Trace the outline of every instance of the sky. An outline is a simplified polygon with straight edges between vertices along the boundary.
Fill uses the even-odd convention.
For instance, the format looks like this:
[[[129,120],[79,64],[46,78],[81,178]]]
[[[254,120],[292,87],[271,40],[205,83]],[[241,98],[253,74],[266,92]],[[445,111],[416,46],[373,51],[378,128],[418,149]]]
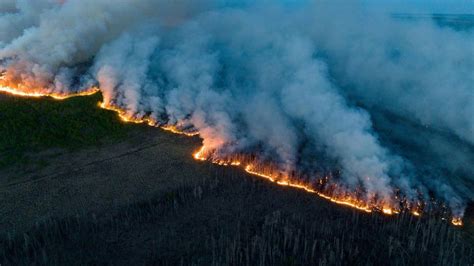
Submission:
[[[381,0],[360,0],[368,6],[379,9],[384,10],[390,10],[391,12],[402,13],[408,12],[409,13],[432,13],[455,14],[474,14],[474,0]]]

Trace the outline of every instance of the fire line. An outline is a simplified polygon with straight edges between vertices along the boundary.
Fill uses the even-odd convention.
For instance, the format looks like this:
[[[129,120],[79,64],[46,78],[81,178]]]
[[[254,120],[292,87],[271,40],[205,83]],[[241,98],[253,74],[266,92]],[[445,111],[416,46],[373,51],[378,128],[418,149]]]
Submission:
[[[350,207],[362,211],[369,213],[373,212],[375,206],[370,206],[369,204],[350,196],[342,197],[328,195],[314,189],[309,185],[292,181],[288,178],[281,179],[265,173],[257,171],[252,164],[244,165],[241,161],[211,160],[205,156],[206,147],[202,146],[197,152],[193,154],[193,158],[199,161],[209,161],[215,164],[226,166],[242,166],[245,171],[249,174],[260,177],[281,186],[285,186],[306,191],[337,204]],[[178,127],[170,125],[161,125],[156,121],[149,117],[135,117],[129,114],[124,110],[114,105],[99,101],[98,105],[100,108],[116,112],[118,116],[123,122],[141,124],[157,127],[175,134],[179,134],[187,136],[194,136],[199,135],[199,132],[186,132],[179,129]],[[23,90],[4,86],[0,86],[0,92],[21,97],[31,97],[35,98],[48,97],[58,100],[63,100],[74,97],[85,96],[89,96],[100,92],[99,88],[94,87],[81,92],[70,94],[63,94],[36,92],[30,92]],[[397,209],[387,206],[377,206],[381,213],[388,215],[393,215],[401,212]],[[462,217],[452,217],[451,223],[456,226],[463,226]],[[412,215],[417,217],[421,216],[420,210],[411,210]]]

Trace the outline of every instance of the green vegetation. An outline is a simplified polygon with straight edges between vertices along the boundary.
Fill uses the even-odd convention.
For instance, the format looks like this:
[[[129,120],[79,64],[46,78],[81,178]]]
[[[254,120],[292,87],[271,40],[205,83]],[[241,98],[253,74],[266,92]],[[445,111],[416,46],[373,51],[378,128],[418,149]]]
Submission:
[[[50,148],[76,149],[86,146],[99,145],[108,140],[124,137],[131,126],[120,122],[113,112],[101,109],[96,105],[101,99],[100,93],[90,96],[76,97],[61,101],[50,98],[43,98],[39,99],[29,98],[12,97],[5,95],[0,95],[0,168],[11,165],[28,162],[28,153]],[[44,162],[36,162],[37,165]]]

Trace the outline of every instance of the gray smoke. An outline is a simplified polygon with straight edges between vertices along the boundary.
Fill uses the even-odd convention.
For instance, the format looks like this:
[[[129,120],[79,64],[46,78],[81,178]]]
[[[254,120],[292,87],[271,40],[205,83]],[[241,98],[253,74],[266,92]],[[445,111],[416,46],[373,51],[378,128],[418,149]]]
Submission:
[[[130,116],[152,118],[161,123],[199,132],[205,146],[221,155],[251,152],[277,163],[283,171],[322,169],[326,165],[340,169],[343,184],[352,187],[362,186],[368,195],[377,194],[382,200],[390,201],[397,187],[405,196],[414,200],[418,192],[433,193],[440,199],[446,201],[457,214],[461,213],[466,203],[474,198],[473,171],[474,155],[474,35],[472,31],[458,31],[437,25],[430,21],[402,20],[351,5],[349,9],[340,4],[321,4],[302,1],[296,4],[260,2],[237,4],[226,1],[193,1],[71,0],[65,1],[24,0],[1,2],[0,7],[0,71],[5,71],[8,82],[56,93],[73,93],[98,84],[106,102],[120,107]]]

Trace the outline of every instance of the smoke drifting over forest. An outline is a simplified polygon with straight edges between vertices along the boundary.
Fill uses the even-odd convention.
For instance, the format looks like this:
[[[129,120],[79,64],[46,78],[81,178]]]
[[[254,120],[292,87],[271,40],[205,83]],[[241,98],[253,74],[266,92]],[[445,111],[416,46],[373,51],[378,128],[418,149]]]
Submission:
[[[174,125],[182,130],[199,132],[206,148],[215,151],[215,156],[250,153],[277,164],[282,172],[297,171],[308,174],[338,170],[341,185],[351,188],[362,188],[367,195],[376,195],[383,200],[393,200],[395,191],[412,200],[433,196],[447,203],[457,215],[461,215],[467,203],[474,199],[474,31],[443,27],[430,20],[402,19],[355,5],[331,4],[306,1],[295,3],[271,1],[255,1],[251,4],[237,1],[93,0],[19,0],[0,2],[0,70],[3,74],[3,85],[22,90],[34,90],[52,93],[69,94],[97,86],[103,94],[105,103],[121,108],[131,117],[150,117],[163,125]]]

